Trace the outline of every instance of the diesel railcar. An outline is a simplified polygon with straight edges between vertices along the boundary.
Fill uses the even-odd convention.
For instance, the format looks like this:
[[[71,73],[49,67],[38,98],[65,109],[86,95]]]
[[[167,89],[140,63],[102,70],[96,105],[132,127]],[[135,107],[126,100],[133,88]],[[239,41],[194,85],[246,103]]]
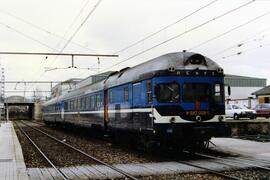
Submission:
[[[131,68],[126,68],[116,72],[112,73],[99,82],[91,83],[79,88],[75,88],[68,93],[52,99],[46,102],[43,107],[43,118],[46,123],[67,123],[92,128],[100,128],[102,132],[120,137],[129,137],[131,134],[135,139],[150,142],[157,142],[164,145],[170,143],[182,146],[197,144],[202,144],[213,137],[222,137],[230,135],[230,130],[225,122],[224,83],[224,76],[223,69],[212,60],[198,53],[188,52],[179,52],[166,54],[143,63]]]

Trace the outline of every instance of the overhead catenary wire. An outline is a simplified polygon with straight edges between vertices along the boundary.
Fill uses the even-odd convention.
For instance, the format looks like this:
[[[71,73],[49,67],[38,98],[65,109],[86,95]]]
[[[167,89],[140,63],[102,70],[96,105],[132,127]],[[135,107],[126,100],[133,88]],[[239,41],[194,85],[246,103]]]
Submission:
[[[98,1],[91,10],[86,17],[74,32],[68,40],[60,51],[57,52],[62,53],[71,41],[79,31],[89,18],[94,12],[99,5],[102,1],[103,0],[98,0]],[[50,68],[53,65],[58,56],[56,56],[56,57],[49,66]]]
[[[261,31],[260,31],[257,33],[251,36],[250,36],[242,41],[226,48],[220,51],[219,51],[212,55],[209,56],[214,57],[215,57],[227,51],[232,49],[241,47],[248,43],[250,43],[256,40],[257,39],[253,39],[255,38],[259,35],[265,32],[265,31],[269,31],[270,29],[270,27],[269,27],[265,29]],[[263,36],[265,36],[264,34]]]
[[[87,0],[86,2],[80,10],[79,12],[73,20],[72,22],[68,27],[64,34],[62,39],[67,41],[68,39],[65,38],[68,32],[76,22],[87,6],[89,4],[90,0]],[[56,46],[57,47],[61,42],[62,41],[59,41]],[[73,41],[69,42],[72,43],[72,42]]]
[[[0,13],[7,15],[24,23],[38,30],[46,33],[51,36],[58,38],[56,39],[61,39],[67,41],[68,39],[63,36],[60,35],[50,31],[49,30],[42,27],[26,20],[22,18],[8,12],[4,11],[0,9]],[[70,43],[75,45],[81,48],[91,51],[96,52],[96,50],[92,49],[91,49],[80,44],[76,42],[72,41]]]
[[[78,27],[67,41],[61,50],[59,51],[56,50],[57,52],[62,53],[64,50],[73,39],[77,33],[78,33],[81,28],[89,18],[94,12],[98,6],[101,2],[103,0],[99,0],[94,6],[83,21],[82,22],[79,27]],[[46,72],[43,72],[36,80],[38,81],[41,77],[43,77]],[[56,57],[49,66],[50,69],[51,67],[55,61],[58,56],[56,56]],[[82,8],[83,10],[84,8],[84,7]],[[87,5],[86,3],[85,7],[86,5]]]
[[[121,52],[125,51],[146,40],[167,29],[173,26],[186,19],[200,11],[204,9],[217,2],[219,0],[214,0],[210,2],[196,10],[183,17],[172,23],[164,27],[159,30],[154,32],[139,40],[126,47],[121,49],[122,50],[119,50],[112,54],[117,54]]]
[[[30,36],[18,30],[13,27],[10,27],[12,26],[6,24],[2,22],[0,22],[0,24],[6,28],[15,32],[18,34],[19,34],[24,37],[33,41],[51,50],[55,51],[58,50],[46,44],[41,41]]]
[[[207,40],[192,47],[188,49],[187,50],[189,51],[202,46],[219,38],[232,32],[249,24],[256,21],[256,20],[261,19],[261,18],[266,16],[270,14],[270,11],[267,12],[250,20],[235,27],[230,29],[231,30],[229,30],[214,37]]]
[[[114,54],[118,54],[127,50],[143,42],[148,39],[149,39],[154,36],[167,29],[171,27],[188,18],[202,10],[217,2],[218,1],[220,0],[214,0],[210,2],[203,6],[188,14],[183,17],[182,17],[176,21],[162,28],[157,31],[154,32],[139,40],[126,47],[119,50],[113,53]],[[97,64],[92,65],[94,66],[90,66],[93,67]]]
[[[234,56],[238,56],[248,52],[250,52],[260,48],[264,48],[265,47],[270,46],[270,43],[265,43],[267,44],[260,44],[259,46],[252,48],[247,49],[242,51],[239,51],[235,53],[225,56],[222,57],[215,60],[218,62],[218,61],[230,58]]]
[[[103,0],[98,0],[98,1],[91,10],[86,17],[74,32],[68,40],[60,51],[60,53],[64,51],[64,50],[75,36],[83,26],[89,18],[94,12],[99,5],[102,1]]]
[[[6,28],[8,28],[8,29],[13,31],[28,39],[29,39],[47,48],[54,51],[57,51],[57,49],[55,49],[52,47],[46,44],[41,41],[34,38],[16,29],[4,23],[0,22],[0,24]],[[42,75],[37,79],[38,81]],[[32,84],[32,86],[30,88],[34,86]],[[29,89],[28,87],[27,89]],[[43,63],[44,65],[44,62]]]
[[[147,49],[133,55],[109,67],[102,70],[102,72],[103,72],[122,63],[130,60],[140,55],[153,49],[171,41],[184,35],[197,29],[210,23],[211,22],[215,21],[229,14],[234,12],[251,4],[255,2],[257,0],[251,0],[241,5],[226,12],[213,18],[202,23],[187,30],[168,39]]]

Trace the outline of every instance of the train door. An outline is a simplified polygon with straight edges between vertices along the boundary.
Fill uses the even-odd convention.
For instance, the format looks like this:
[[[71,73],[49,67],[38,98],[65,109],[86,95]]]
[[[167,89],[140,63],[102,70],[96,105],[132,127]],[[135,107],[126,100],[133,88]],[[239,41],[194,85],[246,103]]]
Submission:
[[[108,90],[104,90],[104,125],[106,129],[107,125],[107,124],[109,120],[108,107]]]
[[[64,113],[65,109],[63,108],[65,107],[64,104],[65,106],[64,102],[61,102],[61,108],[60,106],[61,116],[61,120],[64,121]]]
[[[140,82],[136,83],[134,83],[132,87],[132,107],[135,108],[140,108],[142,104],[142,98],[141,100],[142,92],[142,83]],[[134,111],[132,113],[133,127],[135,128],[137,127],[135,126],[140,127],[141,119],[142,121],[141,113],[137,111],[138,112]]]

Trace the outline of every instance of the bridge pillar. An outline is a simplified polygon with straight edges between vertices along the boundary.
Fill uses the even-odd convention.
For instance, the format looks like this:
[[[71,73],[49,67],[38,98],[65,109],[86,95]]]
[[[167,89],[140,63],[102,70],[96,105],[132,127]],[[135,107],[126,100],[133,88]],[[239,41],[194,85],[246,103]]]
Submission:
[[[36,102],[35,104],[34,102],[33,111],[33,119],[37,120],[41,120],[42,114],[42,107],[40,102]]]

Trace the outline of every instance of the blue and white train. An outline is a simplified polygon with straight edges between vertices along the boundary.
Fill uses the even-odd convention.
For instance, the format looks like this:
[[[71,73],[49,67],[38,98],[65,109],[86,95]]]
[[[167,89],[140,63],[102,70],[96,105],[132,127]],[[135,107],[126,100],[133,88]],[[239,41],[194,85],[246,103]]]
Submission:
[[[230,135],[230,130],[225,122],[224,83],[224,76],[223,69],[212,60],[202,55],[195,53],[182,51],[184,52],[179,52],[166,54],[143,63],[131,68],[126,68],[111,74],[103,80],[74,89],[68,93],[52,99],[46,102],[43,107],[43,118],[46,123],[66,123],[94,128],[99,128],[112,135],[121,136],[131,134],[139,139],[147,140],[166,144],[170,142],[181,145],[185,145],[201,143],[208,141],[212,137],[222,137]]]

